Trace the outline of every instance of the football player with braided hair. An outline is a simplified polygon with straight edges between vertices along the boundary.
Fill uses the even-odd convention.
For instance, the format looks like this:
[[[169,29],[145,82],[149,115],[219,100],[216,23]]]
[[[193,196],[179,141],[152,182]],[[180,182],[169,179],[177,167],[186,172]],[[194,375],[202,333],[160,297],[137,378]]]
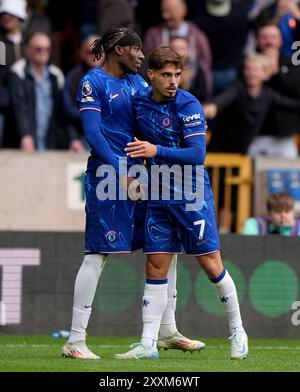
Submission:
[[[88,161],[85,179],[86,211],[85,250],[84,259],[75,281],[73,310],[71,331],[69,339],[62,349],[63,356],[84,359],[99,359],[100,357],[89,350],[86,344],[86,331],[98,282],[109,254],[128,253],[143,247],[143,223],[137,224],[137,210],[144,212],[146,207],[141,203],[118,196],[103,200],[99,195],[99,184],[104,165],[116,173],[116,189],[119,190],[119,181],[127,187],[134,179],[127,176],[127,170],[120,169],[120,158],[126,158],[125,146],[134,139],[134,120],[132,106],[132,97],[148,84],[137,73],[145,56],[141,52],[142,42],[137,33],[126,27],[112,27],[102,37],[94,42],[93,51],[95,58],[99,59],[105,54],[105,60],[101,68],[95,66],[81,81],[77,99],[85,137],[91,148],[91,154]],[[168,305],[161,321],[160,340],[164,348],[176,348],[192,351],[198,351],[204,347],[203,343],[186,338],[177,331],[174,314],[176,302],[176,254],[169,270],[170,289]],[[127,164],[129,168],[138,162],[128,157]]]

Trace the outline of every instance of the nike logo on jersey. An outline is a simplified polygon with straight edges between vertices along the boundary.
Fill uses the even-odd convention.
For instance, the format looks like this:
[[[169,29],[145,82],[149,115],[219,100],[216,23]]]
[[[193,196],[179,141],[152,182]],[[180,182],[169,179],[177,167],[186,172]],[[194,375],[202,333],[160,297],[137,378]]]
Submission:
[[[85,305],[84,307],[87,309],[92,307],[93,306],[89,306]]]
[[[111,92],[110,96],[110,100],[112,100],[118,97],[120,95],[118,94],[114,94],[114,96]]]

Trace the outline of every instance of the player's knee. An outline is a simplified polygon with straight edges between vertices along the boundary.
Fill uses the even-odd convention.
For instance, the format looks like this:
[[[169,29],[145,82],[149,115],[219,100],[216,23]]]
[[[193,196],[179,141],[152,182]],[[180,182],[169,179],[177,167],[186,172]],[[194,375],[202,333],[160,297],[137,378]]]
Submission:
[[[90,255],[85,255],[83,262],[84,265],[89,266],[94,266],[95,268],[104,267],[105,261],[106,263],[107,256],[103,254],[88,254]]]
[[[160,265],[154,265],[153,263],[149,262],[148,261],[146,270],[147,274],[147,278],[154,279],[164,279],[167,277],[167,273],[168,271],[164,266]]]
[[[200,256],[197,257],[197,260],[200,265],[203,269],[209,278],[210,279],[215,279],[219,277],[222,273],[224,269],[219,252],[216,252],[211,254]]]
[[[222,273],[223,272],[223,268],[221,268],[218,266],[209,266],[209,268],[207,268],[206,273],[209,278],[210,279],[214,279],[212,280],[219,278],[219,277]]]

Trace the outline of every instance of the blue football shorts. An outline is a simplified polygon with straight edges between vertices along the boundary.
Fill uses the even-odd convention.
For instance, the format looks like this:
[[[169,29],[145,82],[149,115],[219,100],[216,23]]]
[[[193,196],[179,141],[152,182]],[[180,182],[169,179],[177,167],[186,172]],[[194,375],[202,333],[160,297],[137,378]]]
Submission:
[[[144,253],[185,253],[191,255],[202,255],[215,252],[220,249],[220,244],[216,221],[216,216],[213,195],[202,205],[201,210],[191,211],[186,211],[186,205],[182,203],[178,204],[166,202],[156,203],[152,203],[148,205],[146,217]]]
[[[144,240],[144,229],[145,223],[146,207],[144,202],[134,202],[130,200],[106,200],[102,201],[97,198],[96,191],[98,182],[90,181],[85,183],[86,204],[85,208],[86,214],[85,245],[85,253],[129,253],[135,250],[143,248]]]

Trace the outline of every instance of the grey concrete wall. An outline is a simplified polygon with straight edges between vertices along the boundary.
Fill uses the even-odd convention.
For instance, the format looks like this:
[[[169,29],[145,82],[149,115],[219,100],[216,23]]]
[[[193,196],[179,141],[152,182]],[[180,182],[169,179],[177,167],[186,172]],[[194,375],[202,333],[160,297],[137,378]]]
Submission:
[[[18,151],[0,150],[0,230],[59,230],[83,231],[85,222],[84,204],[81,198],[81,182],[75,178],[84,172],[88,155],[65,152],[26,153]]]

